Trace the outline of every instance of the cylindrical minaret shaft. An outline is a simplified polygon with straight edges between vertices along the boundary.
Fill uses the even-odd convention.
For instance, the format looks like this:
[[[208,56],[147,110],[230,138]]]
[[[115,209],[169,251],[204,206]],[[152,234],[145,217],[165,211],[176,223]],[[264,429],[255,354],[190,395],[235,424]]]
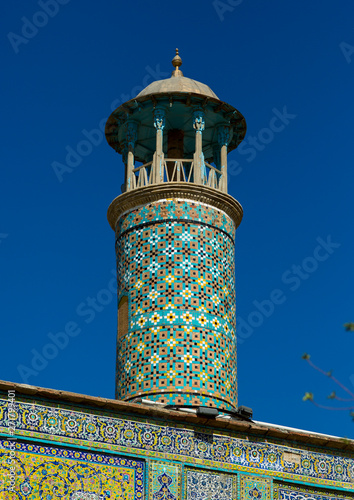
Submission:
[[[237,404],[235,323],[234,239],[236,226],[227,214],[211,205],[190,200],[174,198],[150,203],[126,213],[119,218],[116,231],[116,245],[118,268],[118,292],[120,299],[119,312],[120,322],[118,333],[117,399],[130,399],[140,396],[169,404],[203,405],[233,407]],[[129,297],[130,302],[128,311],[126,304]],[[126,327],[129,318],[129,335]]]

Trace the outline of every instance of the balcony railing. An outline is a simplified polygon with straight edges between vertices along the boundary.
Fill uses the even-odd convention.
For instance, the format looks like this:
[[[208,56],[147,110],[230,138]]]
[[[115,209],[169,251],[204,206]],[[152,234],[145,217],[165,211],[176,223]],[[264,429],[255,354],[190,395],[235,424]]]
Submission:
[[[198,162],[199,175],[195,175],[195,161],[192,159],[163,159],[160,166],[157,162],[152,161],[132,169],[131,174],[127,179],[127,190],[136,189],[154,184],[165,183],[184,182],[189,183],[200,184],[215,189],[226,192],[226,180],[222,171],[206,162]],[[155,169],[159,169],[158,176]]]

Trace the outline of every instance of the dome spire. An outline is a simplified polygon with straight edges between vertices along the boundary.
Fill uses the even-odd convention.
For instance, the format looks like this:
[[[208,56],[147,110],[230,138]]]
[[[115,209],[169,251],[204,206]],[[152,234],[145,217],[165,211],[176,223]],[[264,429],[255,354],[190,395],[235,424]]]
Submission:
[[[172,72],[172,76],[176,76],[175,77],[179,76],[183,76],[183,72],[178,68],[182,65],[182,60],[180,56],[179,55],[179,50],[180,49],[176,48],[176,54],[172,61],[172,63],[175,68]]]

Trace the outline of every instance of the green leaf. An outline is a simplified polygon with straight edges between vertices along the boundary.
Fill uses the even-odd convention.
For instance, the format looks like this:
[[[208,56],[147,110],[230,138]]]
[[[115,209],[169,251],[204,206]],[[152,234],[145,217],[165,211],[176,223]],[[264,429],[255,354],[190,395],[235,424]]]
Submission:
[[[354,323],[350,322],[348,323],[346,323],[343,325],[346,331],[354,331]]]
[[[303,401],[307,401],[308,400],[313,401],[313,393],[308,392],[307,391],[303,397]]]

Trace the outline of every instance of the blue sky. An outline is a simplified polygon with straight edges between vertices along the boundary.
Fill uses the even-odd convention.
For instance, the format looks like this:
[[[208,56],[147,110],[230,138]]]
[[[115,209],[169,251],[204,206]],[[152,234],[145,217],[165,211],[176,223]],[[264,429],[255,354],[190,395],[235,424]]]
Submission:
[[[326,397],[335,387],[329,379],[310,368],[300,356],[308,351],[312,360],[354,390],[353,333],[344,332],[343,322],[354,321],[353,280],[353,150],[354,10],[352,0],[293,1],[229,0],[217,3],[207,0],[170,2],[57,0],[57,6],[47,1],[18,0],[8,3],[1,17],[3,68],[1,95],[3,108],[0,241],[0,280],[2,357],[0,379],[23,382],[18,365],[33,369],[33,350],[41,353],[53,336],[66,329],[71,333],[67,345],[57,351],[45,351],[53,357],[26,378],[29,384],[113,398],[117,310],[115,299],[110,291],[115,266],[114,235],[106,219],[106,207],[119,193],[123,178],[122,160],[103,139],[99,127],[117,105],[137,94],[146,83],[170,76],[175,47],[179,47],[185,75],[209,85],[220,98],[238,108],[246,118],[248,129],[243,149],[229,154],[230,170],[229,191],[244,207],[244,218],[236,236],[236,285],[240,340],[238,350],[239,403],[253,408],[255,420],[354,438],[354,425],[347,412],[322,410],[302,401],[304,392],[312,391],[319,403],[332,404]],[[104,305],[95,306],[89,322],[77,312],[98,296]],[[54,161],[65,165],[68,152],[75,151],[68,169],[59,177],[53,168]]]

